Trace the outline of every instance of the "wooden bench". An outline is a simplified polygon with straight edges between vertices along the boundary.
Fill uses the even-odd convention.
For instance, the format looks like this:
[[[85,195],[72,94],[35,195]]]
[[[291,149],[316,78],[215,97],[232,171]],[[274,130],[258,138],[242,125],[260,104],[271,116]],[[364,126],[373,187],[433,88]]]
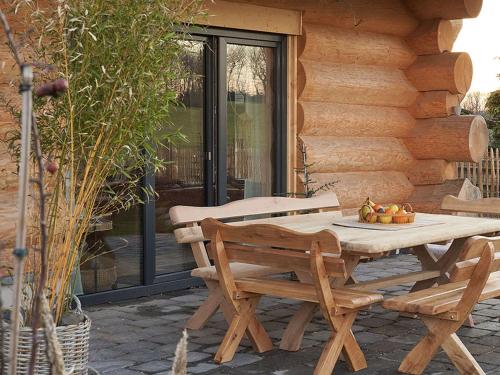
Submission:
[[[367,367],[364,356],[354,337],[351,328],[359,309],[365,308],[374,303],[382,301],[383,297],[378,293],[341,288],[331,289],[331,283],[338,279],[344,281],[347,276],[344,260],[340,258],[341,250],[339,239],[336,234],[328,230],[307,234],[297,232],[274,225],[258,224],[239,226],[231,226],[212,219],[206,219],[201,224],[205,238],[210,238],[210,248],[215,261],[220,284],[225,298],[232,310],[232,318],[225,336],[215,356],[215,361],[219,363],[231,361],[245,332],[253,341],[258,340],[264,342],[269,339],[265,330],[260,331],[258,337],[248,330],[250,323],[255,319],[255,310],[261,297],[266,295],[318,303],[332,331],[332,337],[327,341],[313,374],[330,375],[341,352],[352,370],[360,370]],[[288,268],[308,273],[311,277],[312,283],[307,283],[273,279],[262,277],[237,277],[231,266],[233,262],[269,267]]]
[[[471,314],[477,302],[500,296],[500,251],[495,252],[495,247],[500,250],[500,237],[493,238],[478,236],[469,239],[465,244],[459,260],[451,270],[448,283],[389,299],[382,304],[385,308],[419,315],[427,327],[428,333],[414,348],[407,356],[400,366],[399,371],[412,374],[421,374],[425,369],[439,348],[442,347],[461,374],[484,374],[484,372],[455,333]]]
[[[441,208],[442,210],[451,212],[455,214],[470,214],[482,216],[500,215],[500,198],[487,198],[468,200],[461,199],[451,195],[446,195],[441,202]],[[446,244],[430,244],[426,246],[429,252],[434,259],[438,259],[450,248],[450,243]]]
[[[330,208],[339,208],[339,203],[336,195],[330,192],[311,198],[305,199],[278,197],[262,197],[250,198],[215,207],[173,206],[168,213],[172,224],[178,226],[183,225],[188,228],[181,228],[174,231],[178,243],[189,243],[197,266],[192,272],[192,276],[199,277],[203,279],[209,290],[209,296],[186,324],[186,328],[195,330],[201,329],[210,318],[214,314],[221,308],[227,320],[231,319],[230,309],[225,305],[218,281],[218,276],[215,268],[211,263],[205,247],[203,235],[199,223],[206,218],[227,219],[258,215],[289,213],[299,213],[303,211],[319,211]],[[239,263],[234,263],[230,266],[238,277],[254,277],[291,271],[291,269],[279,269],[272,267]],[[257,325],[251,329],[260,329]]]

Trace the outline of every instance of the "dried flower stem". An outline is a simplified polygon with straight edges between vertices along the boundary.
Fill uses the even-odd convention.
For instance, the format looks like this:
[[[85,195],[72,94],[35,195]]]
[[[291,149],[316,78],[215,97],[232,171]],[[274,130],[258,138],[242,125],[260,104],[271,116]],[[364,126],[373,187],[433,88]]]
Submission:
[[[42,151],[41,147],[39,130],[36,121],[35,114],[32,117],[32,134],[36,163],[38,171],[37,178],[33,180],[38,189],[39,207],[40,245],[40,253],[41,263],[40,276],[35,296],[35,300],[33,305],[32,322],[32,336],[31,359],[28,374],[33,375],[35,366],[38,343],[37,339],[40,326],[41,310],[41,306],[46,298],[45,293],[45,289],[47,277],[47,232],[45,203],[46,197],[44,190],[44,172]]]

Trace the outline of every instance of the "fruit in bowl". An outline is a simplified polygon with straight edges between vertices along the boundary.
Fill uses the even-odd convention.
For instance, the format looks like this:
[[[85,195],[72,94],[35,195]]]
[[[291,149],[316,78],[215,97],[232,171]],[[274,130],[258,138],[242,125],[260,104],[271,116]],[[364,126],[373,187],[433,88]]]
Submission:
[[[413,223],[415,219],[415,214],[410,204],[407,203],[400,205],[392,203],[384,206],[375,203],[368,198],[367,198],[359,210],[359,221],[372,224],[376,223],[385,224],[402,224]]]
[[[382,224],[391,224],[392,222],[393,216],[390,214],[385,214],[381,215],[378,215],[378,222]]]
[[[373,208],[370,206],[366,204],[364,204],[361,208],[359,212],[360,216],[365,220],[367,219],[368,213],[369,215],[372,211],[373,213]]]
[[[367,222],[373,224],[377,222],[378,218],[377,214],[374,212],[372,212],[367,215],[366,220]]]

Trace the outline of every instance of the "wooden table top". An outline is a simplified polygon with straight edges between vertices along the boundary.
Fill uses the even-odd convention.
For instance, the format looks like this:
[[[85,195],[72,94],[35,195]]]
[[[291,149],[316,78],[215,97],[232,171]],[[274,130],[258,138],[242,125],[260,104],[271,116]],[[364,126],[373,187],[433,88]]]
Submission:
[[[484,234],[500,231],[500,219],[417,213],[417,221],[419,217],[424,221],[433,221],[437,224],[420,227],[408,227],[404,229],[395,231],[354,228],[331,224],[340,218],[339,212],[325,212],[310,214],[278,217],[234,222],[229,224],[240,225],[263,223],[274,224],[294,230],[307,233],[328,229],[334,231],[339,236],[343,251],[353,252],[363,255],[374,255],[397,249],[413,247],[415,246]]]

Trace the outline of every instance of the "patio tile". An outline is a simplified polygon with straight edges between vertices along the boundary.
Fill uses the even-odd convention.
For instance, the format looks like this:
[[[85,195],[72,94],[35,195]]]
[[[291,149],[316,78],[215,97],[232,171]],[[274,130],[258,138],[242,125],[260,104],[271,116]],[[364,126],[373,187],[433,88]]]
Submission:
[[[144,374],[166,375],[170,373],[172,360],[186,320],[191,316],[208,293],[205,289],[187,290],[115,304],[108,304],[89,308],[88,312],[93,321],[91,336],[91,364],[105,374],[129,375]],[[227,324],[221,313],[217,313],[202,330],[189,331],[188,345],[189,357],[188,374],[225,375],[306,375],[311,373],[327,339],[331,333],[321,313],[317,312],[306,330],[301,350],[293,353],[279,350],[278,345],[290,317],[299,306],[295,301],[265,297],[258,306],[258,317],[273,339],[275,350],[261,354],[254,352],[248,339],[243,340],[233,361],[220,366],[214,363],[213,357],[227,329]],[[425,334],[425,327],[420,320],[402,317],[396,312],[385,310],[378,304],[368,311],[361,311],[352,329],[367,358],[369,368],[356,373],[360,375],[387,375],[396,374],[401,360]],[[500,324],[496,318],[500,315],[500,300],[482,302],[474,312],[475,328],[464,327],[459,331],[459,336],[488,374],[500,375],[500,369]],[[405,256],[381,259],[377,266],[372,262],[361,265],[357,273],[358,279],[372,279],[383,273],[399,273],[416,267],[415,256]],[[425,373],[440,375],[456,374],[456,370],[444,353],[440,353],[430,364]],[[408,292],[408,286],[398,286],[384,290],[389,295]],[[351,374],[343,363],[338,362],[334,374]]]
[[[106,361],[103,361],[89,362],[89,365],[99,371],[103,373],[107,371],[123,369],[130,366],[134,365],[134,361],[124,360],[110,360]]]
[[[225,363],[224,366],[235,368],[243,366],[254,363],[259,361],[263,358],[262,357],[252,354],[241,353],[237,353],[232,361]]]
[[[172,368],[172,363],[168,361],[162,361],[158,360],[156,361],[152,361],[148,362],[132,367],[130,367],[130,369],[135,370],[149,372],[155,372],[164,371],[168,370]]]

